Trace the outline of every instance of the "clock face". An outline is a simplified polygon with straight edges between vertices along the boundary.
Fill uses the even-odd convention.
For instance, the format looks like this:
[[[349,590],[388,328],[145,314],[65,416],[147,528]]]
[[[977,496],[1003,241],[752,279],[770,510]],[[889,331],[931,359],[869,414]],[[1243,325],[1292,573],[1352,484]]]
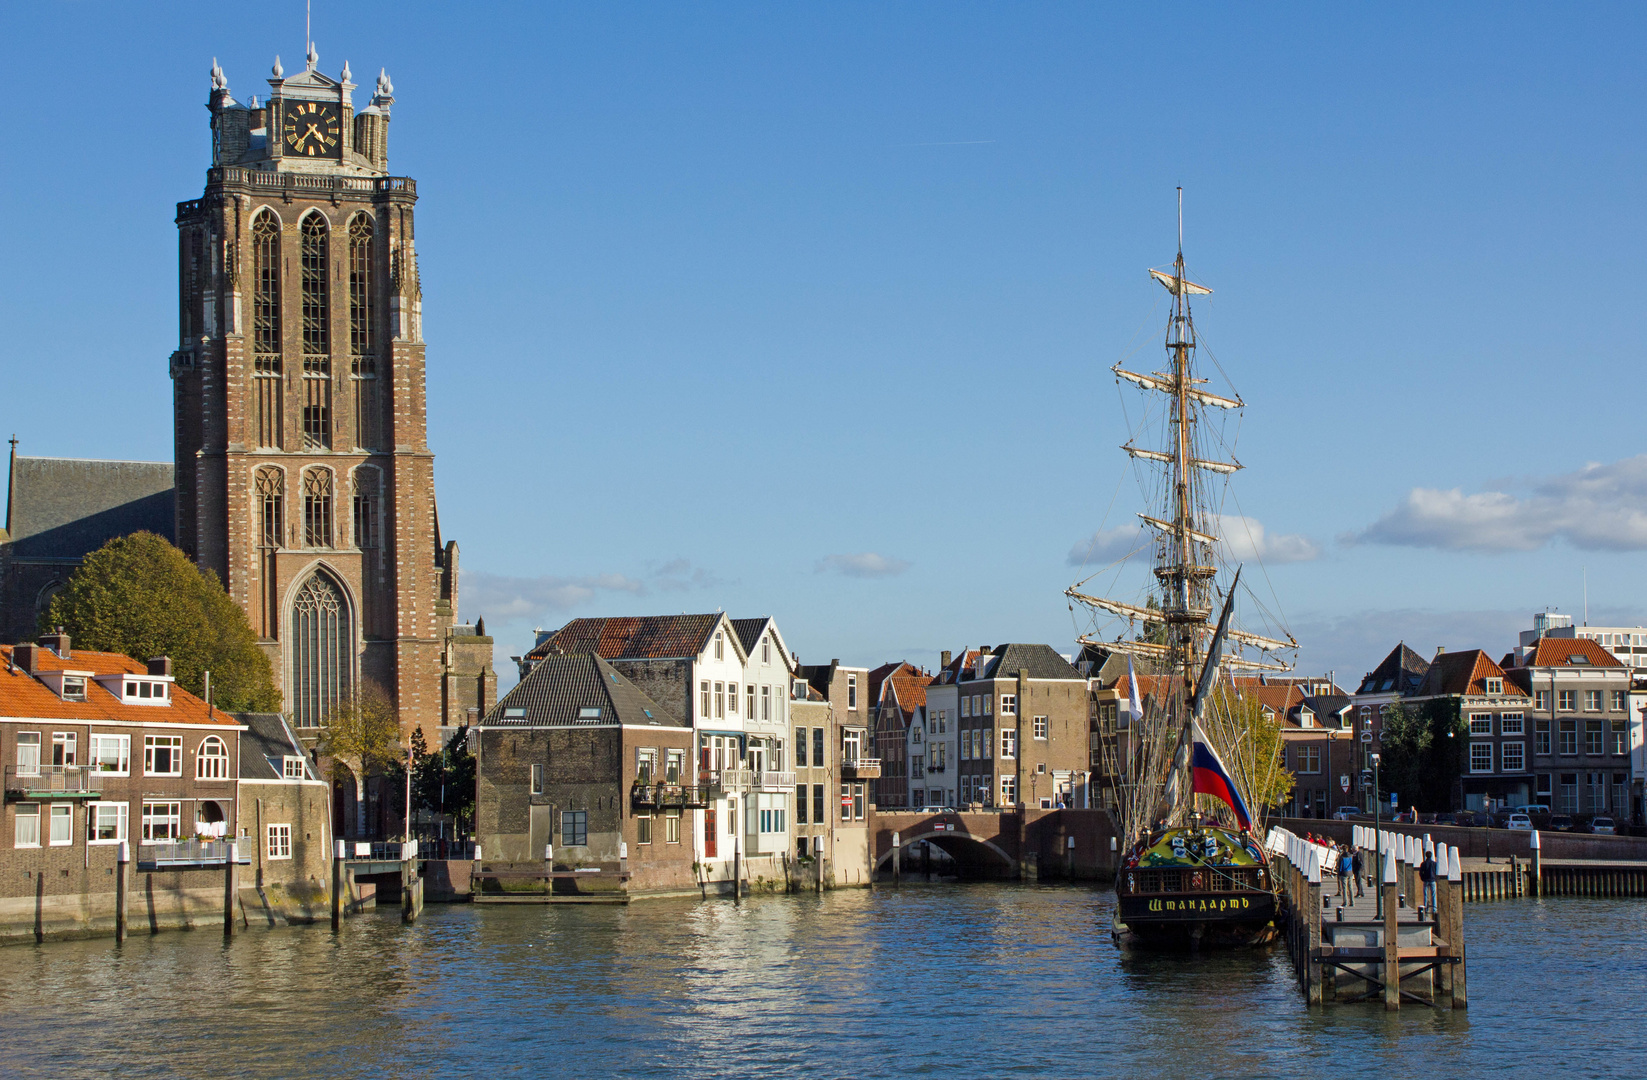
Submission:
[[[300,101],[288,103],[285,108],[282,135],[285,155],[309,157],[338,157],[341,150],[339,105],[320,102]]]

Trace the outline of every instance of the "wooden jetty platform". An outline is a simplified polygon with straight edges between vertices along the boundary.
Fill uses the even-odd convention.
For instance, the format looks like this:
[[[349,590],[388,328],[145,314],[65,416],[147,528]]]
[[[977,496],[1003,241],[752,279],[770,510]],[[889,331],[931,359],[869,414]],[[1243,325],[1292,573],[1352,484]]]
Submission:
[[[1438,867],[1435,908],[1422,908],[1423,891],[1417,875],[1424,847],[1417,838],[1357,829],[1353,841],[1363,852],[1363,879],[1340,878],[1335,849],[1306,841],[1283,828],[1271,830],[1266,842],[1274,857],[1273,872],[1282,900],[1277,920],[1292,957],[1300,986],[1309,1004],[1340,1004],[1382,1000],[1387,1010],[1399,1009],[1403,1001],[1435,1007],[1466,1008],[1467,998],[1463,908],[1464,890],[1462,863],[1445,844],[1433,845]]]

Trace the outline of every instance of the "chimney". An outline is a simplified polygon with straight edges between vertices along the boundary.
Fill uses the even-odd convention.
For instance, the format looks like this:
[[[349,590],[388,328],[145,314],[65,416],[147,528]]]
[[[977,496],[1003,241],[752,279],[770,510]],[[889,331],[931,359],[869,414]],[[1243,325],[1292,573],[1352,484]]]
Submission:
[[[948,650],[941,651],[940,664],[940,669],[946,669],[952,664],[952,652]]]
[[[34,644],[19,644],[13,647],[13,659],[17,666],[26,674],[33,675],[38,671],[38,646]]]
[[[169,677],[172,675],[172,662],[169,656],[151,657],[147,662],[147,670],[149,675]]]
[[[43,635],[38,638],[38,644],[43,647],[52,650],[62,659],[67,660],[71,658],[70,637],[61,626],[53,633]]]

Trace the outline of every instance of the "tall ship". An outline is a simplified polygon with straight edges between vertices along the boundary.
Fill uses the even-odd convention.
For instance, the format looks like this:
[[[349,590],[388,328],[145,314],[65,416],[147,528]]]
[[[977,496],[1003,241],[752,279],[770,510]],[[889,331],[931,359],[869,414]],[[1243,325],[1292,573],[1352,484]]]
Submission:
[[[1068,589],[1065,595],[1091,617],[1092,629],[1080,637],[1088,651],[1125,665],[1125,716],[1102,734],[1105,785],[1122,834],[1114,934],[1119,943],[1161,948],[1242,947],[1273,939],[1276,891],[1261,837],[1263,800],[1280,773],[1279,734],[1240,684],[1264,673],[1291,670],[1283,655],[1296,654],[1297,642],[1244,584],[1225,532],[1249,528],[1243,515],[1223,515],[1231,478],[1242,467],[1233,454],[1233,432],[1245,403],[1232,387],[1216,386],[1200,370],[1191,299],[1212,293],[1188,278],[1183,251],[1182,193],[1179,188],[1178,253],[1170,271],[1148,270],[1169,297],[1164,370],[1145,373],[1116,364],[1112,369],[1126,396],[1142,393],[1143,407],[1123,449],[1130,459],[1147,501],[1137,542],[1129,553]],[[1100,577],[1118,588],[1146,552],[1151,562],[1147,576],[1133,572],[1135,593],[1120,599],[1097,595]],[[1239,616],[1251,612],[1266,619],[1264,634],[1245,629]],[[1229,378],[1205,348],[1223,383]],[[1254,557],[1259,545],[1242,537]]]

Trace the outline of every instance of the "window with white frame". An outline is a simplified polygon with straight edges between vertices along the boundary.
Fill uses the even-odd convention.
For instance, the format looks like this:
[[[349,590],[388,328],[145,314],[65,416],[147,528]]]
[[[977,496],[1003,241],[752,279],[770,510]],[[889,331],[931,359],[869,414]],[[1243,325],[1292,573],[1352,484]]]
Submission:
[[[706,680],[700,682],[700,692],[701,696],[700,711],[700,715],[705,718],[711,716],[711,700],[710,683]]]
[[[21,776],[38,776],[41,763],[41,737],[39,732],[19,732],[16,737],[16,773]]]
[[[229,778],[228,755],[225,743],[216,735],[208,737],[201,742],[196,754],[197,780],[217,780]]]
[[[678,810],[668,810],[665,815],[665,843],[678,845],[681,841],[681,832],[682,812]]]
[[[1502,713],[1499,718],[1499,729],[1501,735],[1524,735],[1524,715],[1520,713]]]
[[[771,661],[771,638],[763,638],[762,645],[762,664],[769,664]]]
[[[1511,742],[1505,742],[1500,745],[1500,753],[1502,772],[1519,772],[1525,770],[1524,744],[1518,740]]]
[[[544,766],[540,764],[531,764],[530,769],[530,794],[537,795],[543,794],[544,788]]]
[[[714,685],[714,700],[715,714],[716,718],[724,718],[726,712],[725,707],[725,684],[717,681]]]
[[[1536,690],[1533,695],[1534,699],[1534,708],[1541,711],[1548,711],[1550,704],[1550,693],[1546,690]]]
[[[993,706],[993,694],[982,695],[983,715],[991,715]]]
[[[292,856],[291,833],[291,824],[268,824],[267,829],[267,859],[272,860],[289,860]]]
[[[858,686],[856,674],[849,674],[847,678],[847,687],[848,699],[847,708],[855,711],[858,707]]]
[[[1002,806],[1011,806],[1017,803],[1017,779],[1015,775],[1002,775],[1000,779],[1000,800]]]
[[[1559,711],[1575,711],[1576,693],[1572,690],[1560,690],[1557,695],[1558,707]]]
[[[1001,734],[1001,758],[1015,758],[1017,746],[1017,732],[1012,729],[1002,729]]]
[[[1623,690],[1613,690],[1611,693],[1611,711],[1615,711],[1622,712],[1627,710],[1627,692]]]
[[[295,755],[284,755],[282,774],[285,779],[307,779],[306,761],[304,757]]]
[[[78,737],[76,732],[54,732],[53,736],[52,757],[52,764],[59,766],[74,766],[78,764]]]
[[[62,700],[71,701],[83,702],[87,700],[87,684],[85,676],[64,676],[62,686]]]
[[[966,718],[970,718],[971,714],[971,696],[962,696],[960,699],[960,715]]]
[[[1316,743],[1301,743],[1296,748],[1295,760],[1297,764],[1297,771],[1302,774],[1321,774],[1321,746]]]
[[[177,801],[145,801],[142,806],[142,838],[145,843],[174,842],[181,839],[181,803]]]
[[[1017,709],[1016,694],[1002,694],[1000,700],[1000,707],[999,711],[1001,715],[1006,716],[1016,715]]]
[[[723,650],[723,632],[717,631],[714,636],[714,658],[721,661],[724,657]]]
[[[39,804],[18,804],[15,809],[14,848],[36,848],[41,846],[41,830],[40,826],[41,808]]]
[[[1602,704],[1602,691],[1598,689],[1585,691],[1585,711],[1600,711]]]
[[[130,754],[131,736],[127,735],[92,734],[89,739],[89,766],[97,771],[111,775],[120,776],[130,775]]]
[[[51,846],[67,846],[73,844],[73,824],[74,806],[69,803],[57,803],[50,806],[49,842]]]
[[[182,738],[178,736],[145,736],[145,776],[182,776]]]
[[[1493,769],[1493,743],[1478,741],[1470,743],[1470,769],[1472,773],[1491,773]]]
[[[746,717],[751,720],[754,720],[756,716],[756,688],[755,684],[747,684],[746,691]]]
[[[1049,718],[1046,716],[1035,716],[1032,720],[1032,726],[1033,738],[1037,740],[1046,740],[1049,736]]]
[[[650,783],[655,781],[657,775],[658,753],[656,748],[641,747],[636,749],[636,769],[638,782],[645,783]]]
[[[1492,714],[1470,714],[1469,729],[1471,735],[1492,735]]]
[[[674,748],[665,750],[665,763],[664,780],[670,784],[678,784],[682,782],[686,761],[686,751],[682,748]]]
[[[735,682],[730,682],[727,686],[728,713],[733,716],[738,715],[739,701],[739,684]]]
[[[128,839],[128,804],[124,802],[95,801],[87,804],[89,844],[111,844]]]
[[[771,720],[771,688],[768,684],[761,687],[761,701],[760,718],[763,722],[767,722]]]
[[[1501,695],[1505,691],[1502,677],[1489,677],[1484,679],[1485,687],[1485,693],[1489,695]]]

